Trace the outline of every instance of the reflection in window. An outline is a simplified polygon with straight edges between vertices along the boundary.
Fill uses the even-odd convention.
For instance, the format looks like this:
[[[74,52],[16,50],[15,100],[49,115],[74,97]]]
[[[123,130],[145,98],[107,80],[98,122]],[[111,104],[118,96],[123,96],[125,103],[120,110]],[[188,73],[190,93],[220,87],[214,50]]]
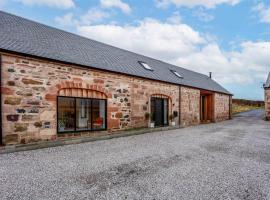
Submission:
[[[178,78],[182,78],[184,77],[177,72],[178,71],[171,70]]]
[[[91,100],[87,99],[76,99],[76,130],[87,130],[91,129]]]
[[[97,130],[102,130],[106,129],[106,100],[80,98],[70,97],[58,97],[58,132],[78,131]]]
[[[163,107],[164,105],[163,111],[164,109],[164,124],[168,124],[168,99],[163,99],[164,102]]]
[[[99,129],[104,129],[105,127],[105,101],[103,100],[93,100],[92,102],[92,106],[93,122],[93,128],[94,130]]]
[[[151,121],[154,122],[155,122],[155,126],[161,126],[168,125],[169,122],[168,117],[168,113],[169,105],[168,98],[151,97]]]
[[[153,70],[147,63],[140,61],[138,61],[140,65],[141,64],[146,70],[154,71]]]
[[[69,131],[74,131],[75,129],[75,123],[74,119],[75,115],[75,109],[74,107],[75,103],[75,99],[73,98],[59,97],[58,102],[58,130],[62,132]]]
[[[154,122],[155,120],[155,98],[151,98],[151,122]]]

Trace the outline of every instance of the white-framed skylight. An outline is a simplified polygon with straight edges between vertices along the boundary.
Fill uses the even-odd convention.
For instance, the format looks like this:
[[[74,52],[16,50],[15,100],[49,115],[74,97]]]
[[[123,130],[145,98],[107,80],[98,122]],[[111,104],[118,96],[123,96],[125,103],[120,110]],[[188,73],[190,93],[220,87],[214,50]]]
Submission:
[[[153,71],[153,69],[146,63],[142,61],[138,61],[139,63],[140,64],[147,70]]]
[[[182,74],[181,76],[177,71],[174,70],[171,70],[171,72],[175,74],[178,78],[183,78]]]

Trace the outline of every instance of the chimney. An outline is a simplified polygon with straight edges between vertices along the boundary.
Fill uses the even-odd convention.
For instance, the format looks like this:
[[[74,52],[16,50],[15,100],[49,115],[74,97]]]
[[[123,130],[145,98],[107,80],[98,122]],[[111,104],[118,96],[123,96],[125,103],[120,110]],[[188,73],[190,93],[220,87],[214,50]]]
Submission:
[[[209,72],[209,77],[211,80],[212,76],[212,72]]]

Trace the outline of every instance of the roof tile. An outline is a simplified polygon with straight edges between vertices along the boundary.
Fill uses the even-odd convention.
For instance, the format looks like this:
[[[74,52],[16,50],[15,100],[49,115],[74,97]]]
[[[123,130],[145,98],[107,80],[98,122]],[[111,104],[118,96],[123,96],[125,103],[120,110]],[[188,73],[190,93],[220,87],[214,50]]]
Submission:
[[[229,92],[212,79],[205,75],[186,69],[179,67],[154,59],[112,46],[83,37],[57,29],[10,14],[0,11],[0,49],[50,59],[81,65],[89,67],[137,76],[166,82],[194,87],[229,94]],[[138,61],[145,62],[153,68],[153,71],[146,70],[141,67]],[[180,79],[173,74],[171,70],[176,71],[185,78]]]

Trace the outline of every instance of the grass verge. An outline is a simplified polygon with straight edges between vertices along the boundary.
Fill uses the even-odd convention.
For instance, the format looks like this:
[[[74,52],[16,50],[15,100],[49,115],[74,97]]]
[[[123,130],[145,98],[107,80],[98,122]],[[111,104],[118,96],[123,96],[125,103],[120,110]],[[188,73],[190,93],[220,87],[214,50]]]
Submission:
[[[257,109],[261,109],[263,107],[252,105],[245,105],[233,104],[232,109],[233,114],[237,114],[239,113],[248,111]]]

